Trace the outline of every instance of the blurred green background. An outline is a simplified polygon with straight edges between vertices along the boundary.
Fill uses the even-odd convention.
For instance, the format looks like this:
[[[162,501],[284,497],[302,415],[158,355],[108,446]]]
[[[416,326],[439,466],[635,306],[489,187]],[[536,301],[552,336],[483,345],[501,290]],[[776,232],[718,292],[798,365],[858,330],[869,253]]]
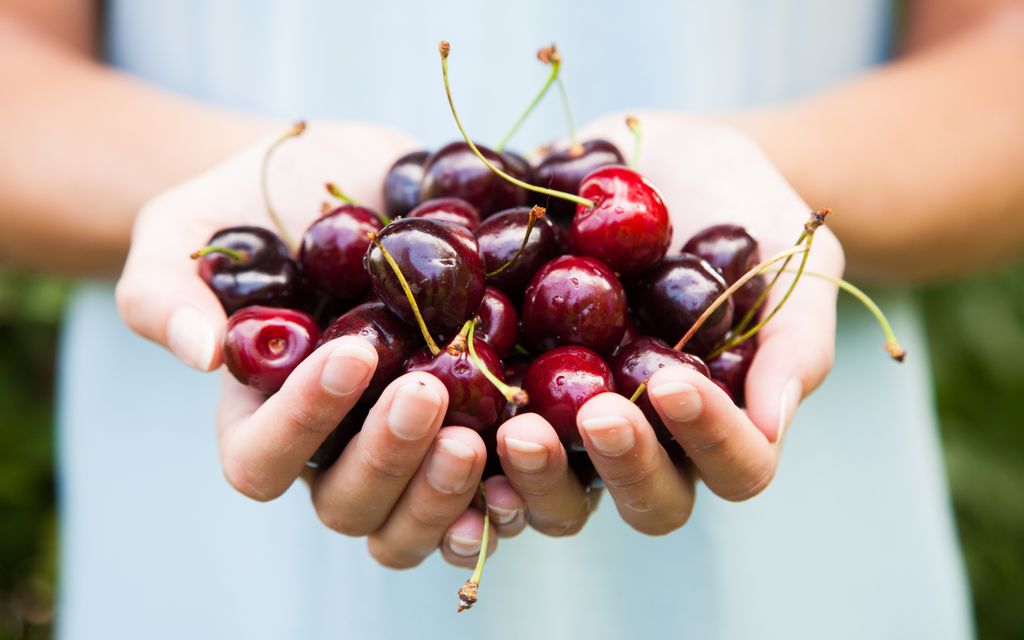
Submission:
[[[926,315],[938,403],[955,506],[972,585],[980,638],[1024,639],[1024,406],[1024,266],[997,273],[923,290],[919,293]],[[64,282],[0,271],[0,638],[49,638],[54,614],[54,583],[57,570],[53,472],[54,358],[62,305],[69,288]]]

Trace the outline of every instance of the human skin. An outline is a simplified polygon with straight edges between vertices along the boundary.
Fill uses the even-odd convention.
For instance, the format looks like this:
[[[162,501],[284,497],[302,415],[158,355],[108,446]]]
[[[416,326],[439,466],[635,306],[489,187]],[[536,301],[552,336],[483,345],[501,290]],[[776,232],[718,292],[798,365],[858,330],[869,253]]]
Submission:
[[[909,55],[836,88],[789,105],[723,118],[729,129],[680,114],[639,112],[649,133],[641,167],[681,212],[697,209],[672,168],[693,160],[650,142],[704,135],[715,172],[695,175],[716,179],[723,188],[699,196],[713,205],[709,214],[676,221],[679,242],[699,219],[710,223],[723,209],[729,185],[755,177],[762,196],[778,203],[778,215],[797,228],[810,205],[828,205],[837,211],[828,224],[842,242],[851,274],[891,282],[924,280],[994,266],[1018,256],[1024,243],[1024,144],[1024,10],[1021,2],[964,2],[935,0],[911,3],[906,41]],[[157,237],[161,231],[186,233],[166,220],[181,213],[171,205],[190,202],[196,219],[199,202],[253,192],[252,157],[282,125],[193,102],[155,89],[91,61],[92,2],[64,0],[64,10],[40,14],[32,2],[0,1],[0,82],[19,91],[0,103],[0,207],[6,232],[0,235],[0,260],[11,265],[78,275],[115,273],[124,262],[137,214],[136,237]],[[748,382],[750,409],[745,415],[723,402],[718,390],[682,371],[665,370],[651,382],[652,393],[664,384],[675,391],[676,415],[699,399],[701,410],[676,429],[684,445],[711,453],[693,458],[704,481],[725,498],[742,499],[765,487],[775,470],[780,437],[798,401],[817,385],[830,367],[834,326],[834,290],[807,280],[798,295],[767,330]],[[692,506],[691,474],[677,471],[650,441],[649,426],[615,398],[597,397],[579,416],[585,437],[624,517],[640,530],[659,534],[681,525]],[[129,325],[203,370],[220,364],[216,343],[224,319],[180,255],[161,254],[154,241],[137,243],[118,292]],[[515,488],[526,497],[532,525],[551,534],[570,533],[583,525],[592,504],[564,465],[564,455],[541,420],[527,414],[503,426],[498,443],[511,483],[488,494],[513,512],[513,532],[526,518]],[[364,533],[374,525],[370,552],[391,567],[415,564],[435,538],[448,559],[467,564],[445,542],[457,530],[464,549],[479,545],[480,513],[463,509],[441,533],[367,523],[346,533]],[[382,156],[352,167],[351,191],[371,203],[388,161],[411,143],[404,136],[379,128],[314,122],[308,138],[292,147],[296,159],[303,145],[329,144],[316,130],[374,136]],[[309,406],[299,423],[319,417],[324,425],[345,409],[347,398],[327,397],[317,380],[331,354],[324,351],[285,386]],[[223,394],[221,432],[240,422],[272,424],[284,402],[263,403],[227,380]],[[296,464],[260,458],[257,444],[233,441],[229,451],[243,451],[284,474],[248,474],[275,480],[273,486],[255,487],[230,464],[225,471],[243,491],[264,499],[278,493]],[[842,271],[842,252],[824,231],[814,247],[819,270]],[[169,322],[179,308],[193,308],[192,338],[170,339]],[[632,434],[632,447],[601,457],[591,436],[602,431],[621,440]],[[778,356],[800,330],[813,355],[798,363]],[[297,192],[275,191],[297,224],[308,208]],[[507,446],[509,437],[533,462],[529,472],[516,471]],[[591,125],[589,131],[615,137],[622,128],[617,115]],[[144,283],[171,281],[177,296],[146,297]],[[784,240],[758,228],[758,220],[733,217],[775,248]],[[429,448],[420,448],[402,472],[413,484]],[[199,236],[229,219],[194,221],[193,236]],[[464,491],[430,514],[454,514]],[[431,422],[423,441],[436,444],[444,434]],[[653,402],[667,416],[672,392]],[[324,150],[318,160],[344,158],[343,152]],[[798,314],[814,320],[814,327],[799,327]],[[616,422],[584,423],[597,414]],[[339,529],[338,514],[320,516]]]

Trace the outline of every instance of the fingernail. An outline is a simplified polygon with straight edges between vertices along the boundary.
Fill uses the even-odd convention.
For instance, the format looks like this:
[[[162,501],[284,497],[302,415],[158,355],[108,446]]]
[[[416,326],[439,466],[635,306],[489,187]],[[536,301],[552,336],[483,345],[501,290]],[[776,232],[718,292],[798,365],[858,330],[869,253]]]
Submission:
[[[321,383],[324,389],[329,393],[336,396],[345,396],[351,394],[367,383],[373,372],[376,360],[376,353],[370,353],[370,349],[360,344],[357,338],[342,337],[337,340],[338,344],[325,363],[321,373]]]
[[[464,443],[452,438],[442,438],[436,444],[426,471],[426,477],[429,484],[440,493],[452,494],[467,491],[470,487],[470,475],[472,471],[476,455],[474,450]]]
[[[802,384],[798,378],[791,378],[784,386],[781,396],[779,420],[776,443],[781,441],[793,418],[796,409],[802,396]]]
[[[506,437],[504,441],[507,454],[512,465],[520,471],[529,472],[538,471],[545,467],[548,461],[549,453],[547,448],[539,444]]]
[[[191,367],[205,371],[209,369],[214,353],[216,345],[216,333],[213,327],[198,310],[192,307],[183,307],[175,310],[167,324],[167,334],[168,346],[176,356]]]
[[[494,524],[501,525],[506,525],[511,523],[516,519],[520,512],[518,509],[506,509],[494,506],[489,504],[488,508],[491,515],[491,520]]]
[[[690,422],[700,415],[703,405],[700,393],[693,385],[686,383],[668,382],[649,390],[650,395],[660,401],[656,404],[670,419],[681,422]]]
[[[417,440],[423,437],[429,432],[441,406],[441,399],[437,393],[425,383],[417,381],[407,383],[398,389],[393,398],[387,419],[387,425],[394,435],[403,440]]]
[[[468,538],[453,534],[449,534],[447,542],[449,549],[456,555],[467,557],[473,557],[478,555],[481,547],[481,540]]]
[[[621,456],[634,448],[635,444],[635,431],[631,422],[624,418],[615,416],[591,418],[583,421],[581,425],[595,449],[600,453],[606,456]]]

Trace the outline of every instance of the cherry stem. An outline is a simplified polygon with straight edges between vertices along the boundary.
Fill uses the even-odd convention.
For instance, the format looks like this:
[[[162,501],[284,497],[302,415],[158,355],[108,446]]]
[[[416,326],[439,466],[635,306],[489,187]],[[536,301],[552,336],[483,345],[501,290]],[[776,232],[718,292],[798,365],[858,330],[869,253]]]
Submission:
[[[479,319],[477,318],[466,323],[469,325],[468,336],[468,345],[470,357],[473,362],[481,372],[502,394],[508,402],[518,407],[524,407],[528,402],[528,397],[526,393],[522,388],[509,385],[493,374],[478,356],[475,349],[474,342],[474,333],[476,324]]]
[[[527,228],[522,242],[515,255],[496,269],[485,274],[488,278],[501,273],[513,265],[519,259],[526,247],[530,236],[537,220],[543,217],[546,213],[546,209],[538,205],[534,205],[529,212]]]
[[[327,182],[325,185],[325,189],[334,197],[350,205],[355,205],[357,204],[355,200],[346,194],[333,182]]]
[[[633,394],[628,400],[632,403],[636,403],[640,396],[645,392],[647,385],[648,381],[644,381],[646,382],[641,383]]]
[[[440,41],[439,50],[441,58],[443,78],[447,97],[453,117],[459,130],[470,149],[490,170],[507,181],[521,188],[548,196],[566,200],[583,205],[588,208],[594,208],[595,202],[572,194],[529,184],[512,176],[498,168],[481,153],[464,128],[458,116],[450,88],[447,62],[450,49],[450,44],[446,41]]]
[[[490,518],[486,495],[483,484],[481,482],[478,487],[483,515],[483,527],[481,539],[481,547],[476,566],[472,575],[460,589],[458,593],[459,601],[457,612],[462,612],[471,608],[478,601],[478,590],[486,560],[489,541]]]
[[[551,73],[540,90],[496,146],[495,150],[500,153],[533,111],[558,77],[560,69],[561,61],[556,48],[552,45],[539,51],[537,56],[543,63],[551,65]]]
[[[561,77],[558,77],[557,84],[566,119],[570,137],[570,149],[578,153],[582,152],[582,148],[578,141],[574,120],[570,106],[568,94]]]
[[[672,348],[677,351],[681,350],[714,312],[740,288],[750,280],[760,274],[760,272],[775,263],[781,261],[790,256],[808,251],[805,246],[795,246],[776,254],[758,264],[738,279],[719,296],[698,318],[682,338]]]
[[[398,265],[390,254],[379,240],[377,234],[373,232],[368,232],[368,236],[376,248],[380,250],[384,258],[398,279],[399,283],[409,302],[425,341],[432,355],[439,355],[440,349],[430,334],[428,330],[417,303],[409,285]]]
[[[207,246],[192,253],[190,257],[195,260],[212,253],[216,253],[224,255],[236,262],[242,263],[248,260],[248,253],[244,251],[240,251],[220,246]]]
[[[270,160],[274,153],[281,144],[290,139],[301,135],[306,129],[305,121],[299,121],[275,140],[267,149],[262,158],[260,183],[263,198],[268,214],[279,233],[286,246],[293,252],[297,250],[297,244],[284,224],[271,202],[269,191],[268,170]]]
[[[638,119],[633,116],[626,117],[626,125],[634,135],[634,145],[631,157],[628,166],[631,169],[635,170],[638,162],[643,136],[642,128]]]
[[[802,274],[829,282],[849,294],[862,303],[878,322],[886,338],[885,348],[892,358],[898,362],[905,361],[906,352],[898,340],[891,325],[881,309],[864,291],[844,279],[806,269]],[[787,269],[786,273],[795,273],[795,269]]]

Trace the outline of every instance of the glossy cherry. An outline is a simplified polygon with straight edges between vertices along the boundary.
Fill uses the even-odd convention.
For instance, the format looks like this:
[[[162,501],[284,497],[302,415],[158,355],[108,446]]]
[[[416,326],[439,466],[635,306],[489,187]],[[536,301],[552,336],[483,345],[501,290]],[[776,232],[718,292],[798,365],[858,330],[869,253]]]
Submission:
[[[611,369],[600,356],[592,350],[578,346],[565,346],[548,351],[533,361],[523,376],[523,388],[529,396],[529,403],[526,410],[537,413],[552,425],[566,449],[584,450],[582,440],[576,425],[576,414],[585,402],[600,393],[616,390]]]
[[[406,214],[420,202],[420,187],[424,172],[424,165],[430,154],[424,150],[409,153],[399,158],[392,166],[386,175],[383,185],[383,192],[386,214],[392,218]]]
[[[586,176],[580,184],[579,195],[596,203],[590,208],[580,204],[570,226],[568,244],[573,253],[599,258],[616,272],[623,274],[638,274],[654,266],[665,256],[672,238],[672,228],[667,207],[657,189],[637,172],[622,166],[608,166],[597,169]]]
[[[573,194],[578,193],[583,179],[593,171],[604,166],[625,164],[625,160],[615,145],[603,139],[593,139],[574,146],[553,149],[547,152],[534,170],[533,184]],[[532,201],[546,207],[553,220],[562,225],[568,225],[576,212],[576,204],[567,201],[531,193]]]
[[[461,198],[445,197],[424,201],[411,210],[406,216],[412,218],[423,218],[448,221],[461,225],[472,231],[480,224],[480,214],[474,206]]]
[[[593,258],[570,256],[563,256],[550,261],[536,273],[527,290],[522,309],[523,332],[527,345],[537,351],[547,351],[561,345],[581,345],[602,354],[609,354],[619,344],[625,331],[627,307],[625,293],[614,273],[603,263]]]
[[[561,254],[556,228],[546,216],[537,219],[523,250],[514,263],[500,272],[488,277],[488,283],[501,289],[515,300],[520,300],[526,287],[538,269],[553,258]],[[483,221],[475,232],[487,272],[493,272],[513,258],[523,244],[529,220],[530,208],[518,207],[497,213]]]
[[[369,279],[363,267],[363,258],[370,243],[368,233],[379,231],[382,226],[380,218],[376,212],[364,207],[344,204],[331,211],[312,223],[303,236],[299,259],[305,275],[316,288],[335,298],[347,301],[355,301],[364,297],[370,286]]]
[[[645,384],[661,368],[680,365],[692,368],[705,376],[710,377],[708,366],[697,356],[687,353],[673,350],[671,346],[659,339],[642,335],[620,349],[610,364],[618,391],[626,397],[631,397],[641,384]],[[652,403],[648,394],[644,392],[635,402],[654,429],[660,440],[672,439],[672,434],[668,431]]]
[[[666,258],[659,266],[639,278],[630,293],[637,319],[642,329],[672,345],[682,337],[704,311],[728,288],[720,274],[709,264],[695,255],[685,253],[678,256]],[[698,355],[705,355],[720,343],[732,325],[733,311],[731,298],[720,306],[690,340],[685,349]]]
[[[480,327],[476,330],[475,335],[486,340],[503,359],[512,352],[517,340],[519,331],[519,317],[514,305],[507,295],[493,287],[487,286],[480,307],[477,313],[480,319]]]
[[[249,306],[234,313],[228,319],[223,345],[223,360],[229,371],[243,384],[268,394],[276,392],[288,376],[314,349],[319,337],[319,329],[312,317],[302,312],[289,309],[258,306]]]
[[[482,432],[493,428],[497,423],[506,402],[504,396],[484,375],[472,359],[467,346],[466,331],[462,331],[435,356],[427,347],[411,356],[404,367],[405,372],[421,371],[434,375],[445,385],[449,396],[448,409],[442,424],[467,427]],[[497,352],[484,340],[474,336],[474,348],[477,355],[490,372],[500,378],[503,372],[503,366]]]
[[[484,218],[497,211],[527,204],[527,196],[524,190],[496,175],[474,155],[465,142],[453,142],[436,151],[426,162],[420,193],[420,201],[441,197],[457,197],[472,203]],[[517,163],[509,163],[508,159],[485,147],[477,145],[485,157],[500,169],[513,174]]]
[[[527,159],[517,152],[506,149],[500,153],[506,164],[506,171],[510,174],[530,184],[534,184],[534,176],[532,167]]]
[[[757,348],[756,343],[756,338],[751,338],[709,360],[707,364],[712,378],[718,382],[727,392],[736,404],[742,408],[745,404],[745,382]]]
[[[223,229],[215,233],[209,240],[206,247],[196,252],[199,276],[213,291],[228,314],[250,305],[285,307],[293,303],[301,286],[298,266],[290,257],[288,249],[280,237],[268,229],[252,226],[237,226]],[[214,249],[228,249],[234,256]]]
[[[743,227],[729,224],[722,224],[705,228],[687,241],[682,250],[700,257],[720,271],[727,285],[731,285],[761,261],[761,256],[758,243]],[[732,295],[734,306],[734,320],[738,321],[749,311],[765,288],[766,284],[763,275],[749,281]]]
[[[463,226],[448,222],[419,218],[406,218],[388,224],[377,237],[393,258],[408,283],[429,331],[443,339],[452,337],[463,324],[477,312],[484,294],[485,280],[483,264],[475,239]],[[416,326],[415,315],[399,280],[378,247],[371,245],[365,255],[364,263],[377,296],[393,312],[411,326]]]
[[[350,310],[333,321],[324,331],[319,344],[347,335],[358,336],[368,341],[378,354],[378,365],[370,382],[360,399],[362,403],[374,403],[380,396],[386,386],[401,373],[405,360],[423,344],[419,333],[395,315],[381,302],[375,300],[360,305]]]

